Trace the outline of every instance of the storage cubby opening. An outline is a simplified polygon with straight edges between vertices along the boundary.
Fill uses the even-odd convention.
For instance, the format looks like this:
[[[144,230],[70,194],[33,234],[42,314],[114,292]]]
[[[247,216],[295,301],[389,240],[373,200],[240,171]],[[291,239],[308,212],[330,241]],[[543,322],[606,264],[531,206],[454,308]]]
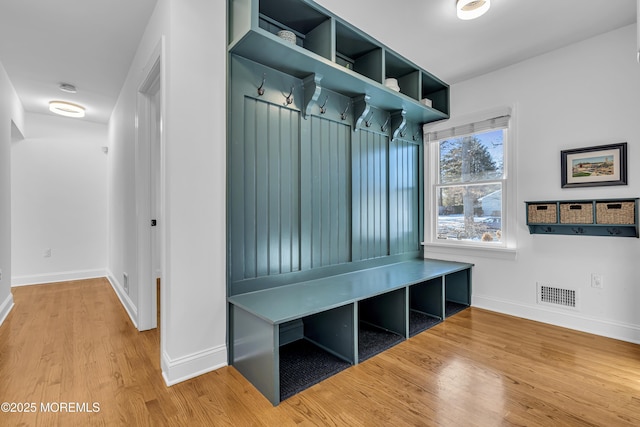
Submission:
[[[423,72],[421,76],[421,91],[420,100],[425,98],[431,100],[431,108],[435,109],[449,115],[449,91],[447,85],[444,84],[430,75]]]
[[[470,291],[471,293],[470,284],[469,270],[462,270],[445,276],[445,317],[448,317],[457,313],[469,307],[471,302]]]
[[[385,79],[390,78],[394,78],[398,80],[398,84],[400,88],[400,92],[418,101],[420,97],[419,79],[420,81],[420,73],[417,68],[390,51],[385,51]]]
[[[359,301],[358,306],[358,360],[363,361],[399,343],[405,339],[406,331],[406,292],[404,288]]]
[[[297,0],[259,0],[259,27],[268,32],[276,35],[280,31],[292,31],[296,37],[296,45],[329,59],[331,55],[331,21],[330,17],[304,3]]]
[[[358,358],[359,362],[366,360],[398,344],[404,340],[403,336],[399,334],[380,327],[365,321],[359,321],[358,340]]]
[[[354,361],[354,338],[353,327],[354,308],[353,304],[350,304],[281,324],[279,329],[281,344],[279,349],[280,359],[280,400],[283,400],[333,375],[350,366]]]
[[[441,322],[444,317],[443,309],[442,278],[437,277],[427,281],[413,285],[409,289],[409,305],[410,309],[409,318],[409,335],[413,336]]]
[[[299,339],[299,340],[289,343],[280,347],[279,351],[280,359],[280,400],[282,401],[328,378],[349,367],[350,363],[338,357],[323,349],[306,339]]]
[[[382,73],[382,48],[356,31],[343,24],[338,22],[336,25],[336,64],[352,70],[379,83],[383,82]]]

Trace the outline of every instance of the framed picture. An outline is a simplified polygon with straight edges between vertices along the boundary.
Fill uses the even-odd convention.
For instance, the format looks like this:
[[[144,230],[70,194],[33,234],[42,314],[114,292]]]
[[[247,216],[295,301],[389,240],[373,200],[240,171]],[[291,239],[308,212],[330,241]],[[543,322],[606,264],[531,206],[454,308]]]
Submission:
[[[622,143],[606,145],[561,151],[561,188],[617,185],[627,185],[627,142]]]

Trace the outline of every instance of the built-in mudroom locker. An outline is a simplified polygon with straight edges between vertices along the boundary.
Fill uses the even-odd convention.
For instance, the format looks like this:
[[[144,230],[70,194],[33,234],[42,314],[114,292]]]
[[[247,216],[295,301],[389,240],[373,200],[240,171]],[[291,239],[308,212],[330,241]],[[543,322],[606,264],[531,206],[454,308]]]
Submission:
[[[420,124],[407,122],[403,117],[368,105],[365,95],[353,98],[322,88],[315,102],[305,105],[306,92],[316,90],[316,82],[297,78],[232,54],[231,65],[229,175],[229,205],[230,295],[255,290],[255,286],[268,287],[270,282],[256,279],[403,254],[413,258],[419,255],[422,232],[422,132]],[[402,130],[394,136],[392,132],[402,122]]]

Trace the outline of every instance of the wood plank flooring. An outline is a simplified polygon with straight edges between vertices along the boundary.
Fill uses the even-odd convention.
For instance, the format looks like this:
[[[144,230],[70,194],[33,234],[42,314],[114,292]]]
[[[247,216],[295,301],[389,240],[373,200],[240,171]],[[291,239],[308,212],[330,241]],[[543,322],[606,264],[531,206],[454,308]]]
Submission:
[[[170,387],[164,386],[159,363],[158,331],[137,332],[105,278],[65,283],[13,288],[15,307],[0,328],[0,401],[38,405],[35,413],[0,413],[0,426],[295,426],[299,425],[370,426],[640,426],[640,346],[471,308],[438,325],[273,407],[266,399],[231,366]],[[62,403],[75,403],[74,410],[100,407],[97,413],[60,411]],[[43,412],[40,404],[49,405],[49,412]]]

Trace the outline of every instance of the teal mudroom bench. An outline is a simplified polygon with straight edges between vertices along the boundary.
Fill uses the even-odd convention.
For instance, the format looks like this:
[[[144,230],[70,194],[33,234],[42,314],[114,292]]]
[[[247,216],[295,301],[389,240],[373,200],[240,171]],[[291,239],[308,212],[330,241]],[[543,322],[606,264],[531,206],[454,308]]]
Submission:
[[[427,259],[414,259],[315,279],[232,296],[228,298],[230,314],[230,363],[275,405],[294,394],[352,365],[360,362],[430,327],[471,304],[471,264]]]

